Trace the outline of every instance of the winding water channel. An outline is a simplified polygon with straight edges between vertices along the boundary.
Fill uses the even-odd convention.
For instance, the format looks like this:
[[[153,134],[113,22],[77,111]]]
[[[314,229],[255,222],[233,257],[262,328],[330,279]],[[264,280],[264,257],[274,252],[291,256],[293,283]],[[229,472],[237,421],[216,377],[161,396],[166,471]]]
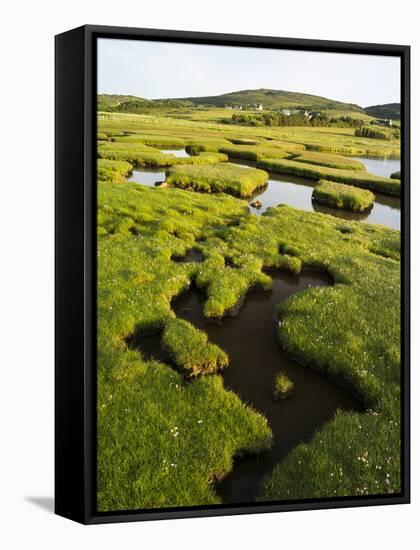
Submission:
[[[400,198],[377,194],[372,211],[365,213],[356,213],[332,208],[312,202],[312,193],[316,181],[290,175],[270,174],[267,186],[252,196],[248,202],[250,203],[257,199],[262,202],[262,208],[256,209],[251,207],[251,211],[257,215],[261,215],[270,207],[285,204],[308,211],[314,211],[329,214],[339,218],[348,220],[365,221],[371,223],[381,224],[396,229],[400,229]],[[400,161],[396,159],[386,159],[356,158],[365,164],[367,170],[374,174],[387,177],[400,169]],[[152,168],[143,168],[134,170],[129,180],[138,183],[148,186],[153,186],[157,183],[165,180],[165,171]],[[163,150],[162,152],[174,154],[178,157],[184,158],[189,156],[185,149],[177,150]],[[231,160],[231,162],[245,168],[254,167],[256,163],[239,160]]]

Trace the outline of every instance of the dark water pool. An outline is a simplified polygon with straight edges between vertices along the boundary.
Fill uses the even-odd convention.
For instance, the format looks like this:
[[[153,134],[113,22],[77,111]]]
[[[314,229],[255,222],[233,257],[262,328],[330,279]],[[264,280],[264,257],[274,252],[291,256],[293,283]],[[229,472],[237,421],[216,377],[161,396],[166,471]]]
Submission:
[[[233,471],[216,488],[225,503],[251,502],[258,496],[263,477],[299,443],[310,440],[314,433],[339,410],[361,410],[361,403],[349,392],[308,367],[302,367],[288,358],[279,346],[276,333],[277,323],[275,312],[276,305],[295,293],[314,286],[327,286],[331,281],[326,275],[308,271],[297,276],[283,272],[270,273],[273,279],[273,289],[269,291],[250,291],[236,317],[225,317],[220,324],[207,321],[203,315],[202,305],[203,295],[195,286],[174,300],[172,307],[177,316],[187,320],[207,333],[210,341],[217,344],[229,354],[230,364],[223,373],[225,385],[239,395],[243,401],[265,415],[274,434],[273,446],[269,451],[235,458]],[[286,373],[295,384],[294,393],[290,398],[279,401],[273,399],[274,376],[280,372]]]

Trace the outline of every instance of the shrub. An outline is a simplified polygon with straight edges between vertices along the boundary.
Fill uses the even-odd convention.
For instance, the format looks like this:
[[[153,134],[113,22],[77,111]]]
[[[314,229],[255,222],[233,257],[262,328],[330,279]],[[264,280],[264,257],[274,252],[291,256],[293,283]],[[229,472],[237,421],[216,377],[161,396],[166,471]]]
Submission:
[[[401,172],[399,171],[392,173],[390,177],[392,179],[399,179],[400,181],[401,177]]]
[[[312,200],[335,208],[353,211],[354,212],[363,212],[372,208],[375,196],[371,191],[340,183],[324,180],[320,180],[318,184],[313,191]]]

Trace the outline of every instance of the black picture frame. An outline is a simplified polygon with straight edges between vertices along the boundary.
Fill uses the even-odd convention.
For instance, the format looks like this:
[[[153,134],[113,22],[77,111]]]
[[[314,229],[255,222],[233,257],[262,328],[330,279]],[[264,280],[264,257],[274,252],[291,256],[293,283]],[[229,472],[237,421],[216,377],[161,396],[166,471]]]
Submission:
[[[56,119],[55,180],[55,463],[55,513],[65,517],[86,524],[241,514],[409,503],[410,499],[410,46],[268,37],[86,25],[55,36],[55,115]],[[397,56],[401,59],[402,147],[402,178],[404,182],[401,199],[402,274],[401,309],[402,404],[401,463],[402,467],[401,494],[385,496],[344,497],[333,499],[322,499],[184,508],[141,510],[99,513],[96,509],[96,368],[96,161],[96,42],[97,38],[109,38],[265,48],[285,48],[293,50]]]

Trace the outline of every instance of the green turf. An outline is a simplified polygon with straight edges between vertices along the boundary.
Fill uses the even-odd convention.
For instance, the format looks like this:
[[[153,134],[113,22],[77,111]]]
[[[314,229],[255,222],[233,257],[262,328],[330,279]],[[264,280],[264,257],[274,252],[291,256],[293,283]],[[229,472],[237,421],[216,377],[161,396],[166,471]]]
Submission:
[[[226,154],[215,152],[203,152],[190,157],[176,157],[175,155],[163,153],[158,149],[139,142],[100,142],[98,149],[99,158],[113,160],[127,161],[136,166],[155,167],[167,167],[177,165],[186,164],[201,165],[217,163],[228,159]]]
[[[355,212],[364,212],[372,208],[375,196],[371,191],[344,184],[326,180],[320,180],[314,189],[312,195],[312,200],[331,207],[340,209],[349,210]]]
[[[125,161],[119,161],[103,159],[98,159],[97,164],[97,173],[98,181],[105,181],[122,182],[126,181],[126,177],[131,173],[133,166],[129,163]]]
[[[162,338],[162,346],[167,352],[171,360],[182,371],[186,372],[188,376],[195,376],[201,374],[215,373],[228,365],[228,358],[225,352],[215,345],[208,342],[207,335],[194,327],[186,321],[181,319],[174,319],[166,323]]]
[[[273,146],[270,146],[270,142],[266,145],[236,145],[224,146],[219,149],[220,152],[227,154],[231,158],[236,158],[257,161],[264,158],[286,158],[289,156],[289,152]]]
[[[400,196],[400,180],[377,176],[361,170],[344,170],[311,164],[292,160],[282,159],[264,159],[257,163],[257,167],[273,172],[285,174],[292,174],[298,176],[317,180],[322,179],[329,180],[369,189],[378,192],[394,196]]]
[[[305,152],[295,156],[293,156],[293,161],[308,163],[327,167],[348,170],[365,170],[365,165],[361,161],[357,161],[347,157],[327,153],[309,152]]]
[[[209,166],[176,166],[172,168],[167,172],[166,183],[171,186],[203,192],[212,193],[222,192],[234,195],[240,197],[247,197],[252,195],[255,190],[266,185],[268,178],[268,174],[262,170],[255,169],[251,168],[246,170],[234,164],[228,163],[221,164],[213,164]]]
[[[315,369],[358,394],[369,411],[362,413],[341,413],[321,428],[313,440],[295,448],[264,481],[259,498],[269,500],[393,493],[400,491],[400,291],[399,232],[379,226],[341,220],[322,214],[304,212],[288,207],[271,208],[262,216],[249,215],[247,203],[225,193],[249,191],[256,181],[233,184],[240,175],[249,171],[227,163],[201,166],[175,165],[168,173],[188,171],[187,188],[207,187],[224,193],[191,193],[179,188],[150,188],[123,181],[132,166],[121,161],[132,160],[134,165],[146,155],[164,155],[154,146],[184,146],[212,154],[234,143],[252,150],[263,145],[297,153],[304,150],[328,150],[365,155],[381,153],[399,155],[395,142],[355,137],[349,128],[235,128],[213,123],[195,112],[185,118],[111,114],[99,120],[99,131],[114,139],[128,131],[139,134],[143,141],[128,140],[100,143],[100,180],[98,193],[98,506],[100,511],[221,503],[212,483],[230,472],[235,454],[264,451],[271,445],[271,432],[265,418],[224,388],[218,369],[229,368],[225,354],[189,323],[176,319],[170,305],[172,299],[194,283],[205,293],[204,314],[216,318],[236,309],[251,288],[270,289],[271,278],[262,268],[276,267],[298,273],[307,267],[328,272],[335,283],[332,287],[307,289],[279,305],[278,338],[285,352],[304,366]],[[171,357],[171,365],[149,359],[132,345],[134,334],[161,333],[161,344]],[[318,155],[308,162],[293,162],[319,179],[337,172],[343,177],[362,177],[363,170],[334,169],[314,163]],[[177,263],[172,260],[193,247],[203,254],[203,263]],[[271,163],[292,162],[275,158]]]

